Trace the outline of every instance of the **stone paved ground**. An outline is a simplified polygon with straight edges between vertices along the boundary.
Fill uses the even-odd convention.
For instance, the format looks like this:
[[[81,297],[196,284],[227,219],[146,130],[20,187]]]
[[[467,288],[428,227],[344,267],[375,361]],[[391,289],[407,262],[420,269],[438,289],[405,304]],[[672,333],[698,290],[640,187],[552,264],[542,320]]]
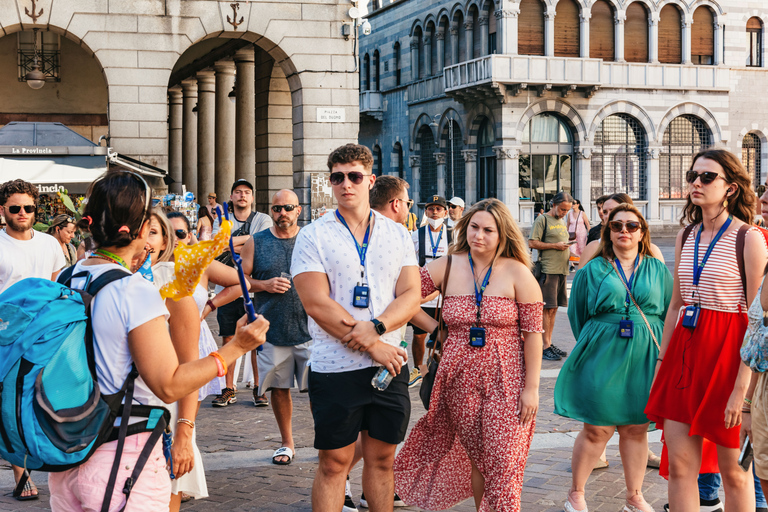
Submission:
[[[210,406],[210,398],[202,405],[198,419],[198,446],[205,455],[210,498],[183,504],[182,511],[309,511],[311,484],[317,464],[316,452],[312,449],[313,433],[307,395],[294,392],[294,435],[299,454],[290,466],[276,466],[269,463],[269,454],[279,446],[279,436],[271,407],[255,409],[250,400],[250,390],[240,387],[239,402],[223,409],[215,409]],[[560,511],[570,483],[570,446],[531,450],[526,468],[522,502],[522,512]],[[587,499],[591,511],[620,511],[623,505],[625,489],[617,445],[608,446],[609,468],[594,472],[587,486]],[[536,431],[536,440],[562,432],[578,432],[582,426],[578,423],[553,414],[553,393],[555,378],[542,378],[540,411]],[[48,510],[48,491],[44,475],[38,474],[36,479],[41,495],[40,501],[18,502],[4,494],[10,492],[10,472],[5,464],[0,472],[0,512]],[[659,512],[666,501],[666,483],[654,470],[648,470],[645,482],[645,497]],[[556,322],[555,343],[569,352],[574,344],[565,312],[560,310]],[[411,391],[413,407],[411,426],[424,414],[416,388]],[[361,464],[351,474],[353,495],[358,499],[361,489]],[[452,508],[453,511],[466,512],[475,511],[471,499]],[[545,361],[542,369],[556,371],[563,363]],[[661,246],[670,265],[673,257],[668,242]],[[655,443],[651,446],[657,454],[660,450],[660,444]],[[417,508],[398,509],[411,512]]]

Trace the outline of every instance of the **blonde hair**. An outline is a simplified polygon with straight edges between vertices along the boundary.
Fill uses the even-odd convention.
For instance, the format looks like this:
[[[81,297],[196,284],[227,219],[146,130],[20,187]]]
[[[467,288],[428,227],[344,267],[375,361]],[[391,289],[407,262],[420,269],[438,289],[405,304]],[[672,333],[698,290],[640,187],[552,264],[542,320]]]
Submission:
[[[173,261],[173,252],[175,247],[176,237],[172,225],[162,210],[156,208],[152,210],[151,217],[155,219],[160,225],[163,239],[167,247],[159,252],[156,258],[153,258],[153,263],[166,262]]]
[[[526,267],[531,268],[531,258],[523,234],[506,205],[497,199],[489,198],[478,202],[469,209],[455,225],[454,232],[458,234],[449,250],[449,254],[469,252],[470,248],[467,238],[467,228],[474,214],[481,212],[489,212],[494,218],[499,236],[499,244],[495,253],[494,261],[500,257],[511,258],[523,263]]]

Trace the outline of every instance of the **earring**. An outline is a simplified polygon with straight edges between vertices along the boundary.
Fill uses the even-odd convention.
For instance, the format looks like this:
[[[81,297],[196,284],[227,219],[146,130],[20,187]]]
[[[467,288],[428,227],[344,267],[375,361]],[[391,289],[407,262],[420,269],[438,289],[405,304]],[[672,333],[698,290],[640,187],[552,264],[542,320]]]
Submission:
[[[726,208],[727,208],[728,204],[728,200],[727,199],[728,198],[724,199],[723,203],[723,207]]]

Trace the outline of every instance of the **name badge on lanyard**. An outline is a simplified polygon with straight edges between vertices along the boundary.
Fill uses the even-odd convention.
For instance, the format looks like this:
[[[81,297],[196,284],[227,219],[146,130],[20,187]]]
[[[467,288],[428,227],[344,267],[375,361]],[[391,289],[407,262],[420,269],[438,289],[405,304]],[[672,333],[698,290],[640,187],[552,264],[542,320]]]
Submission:
[[[360,261],[361,280],[353,290],[352,305],[357,308],[368,308],[370,303],[370,291],[365,278],[365,260],[370,237],[371,226],[373,217],[373,212],[369,213],[369,223],[364,236],[362,246],[358,244],[354,234],[341,214],[336,210],[336,216],[340,221],[349,231],[355,244]]]
[[[623,280],[627,287],[625,302],[625,314],[619,325],[619,336],[622,338],[632,338],[634,333],[634,322],[629,317],[630,297],[630,293],[632,286],[635,272],[636,272],[639,262],[639,253],[636,257],[632,273],[628,281],[618,258],[615,259],[616,267],[619,273],[619,277]]]
[[[486,342],[486,329],[480,326],[481,320],[481,309],[483,296],[491,275],[492,269],[492,264],[490,267],[485,276],[479,289],[474,277],[474,266],[470,251],[468,253],[468,257],[470,266],[473,276],[473,283],[475,291],[475,296],[477,311],[477,317],[475,325],[470,328],[469,337],[469,345],[477,348],[484,347]]]

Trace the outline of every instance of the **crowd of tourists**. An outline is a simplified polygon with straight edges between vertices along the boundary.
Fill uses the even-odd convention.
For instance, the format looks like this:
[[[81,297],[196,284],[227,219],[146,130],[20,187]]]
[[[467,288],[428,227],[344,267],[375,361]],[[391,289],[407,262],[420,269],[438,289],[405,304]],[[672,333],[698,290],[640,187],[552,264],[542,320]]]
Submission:
[[[330,153],[327,170],[338,209],[300,228],[301,200],[292,189],[274,193],[268,215],[253,211],[254,186],[244,178],[232,184],[230,202],[221,207],[214,193],[200,209],[197,233],[183,214],[151,208],[151,189],[138,173],[111,170],[91,185],[82,217],[54,217],[47,234],[33,230],[38,191],[21,179],[0,185],[0,211],[7,225],[0,233],[0,306],[13,313],[21,288],[57,280],[61,289],[82,292],[87,320],[84,349],[97,389],[115,404],[106,435],[77,446],[91,450],[85,459],[67,467],[46,462],[52,511],[108,510],[177,511],[183,499],[208,497],[204,467],[197,445],[196,423],[200,405],[209,395],[218,409],[236,402],[240,359],[247,355],[255,407],[272,406],[281,439],[271,462],[288,466],[295,458],[291,388],[308,392],[319,460],[312,488],[313,511],[356,511],[348,474],[361,459],[364,466],[360,504],[376,512],[407,505],[442,511],[472,496],[478,510],[519,511],[524,471],[536,424],[542,360],[564,360],[555,388],[555,413],[584,423],[573,447],[571,488],[564,496],[564,512],[587,512],[586,485],[591,472],[605,463],[605,446],[617,430],[626,486],[625,512],[653,512],[643,495],[645,469],[655,457],[648,449],[648,430],[663,430],[662,475],[669,479],[667,512],[722,510],[717,491],[722,483],[728,510],[748,512],[767,507],[760,486],[768,482],[768,340],[768,287],[761,286],[768,269],[768,232],[753,225],[758,200],[741,162],[724,149],[698,153],[686,175],[688,194],[676,243],[674,273],[669,271],[644,216],[625,193],[597,200],[601,223],[592,227],[577,201],[564,191],[554,196],[549,211],[537,216],[527,241],[506,205],[488,198],[467,207],[461,198],[428,197],[421,227],[412,213],[408,182],[393,176],[373,176],[371,151],[349,143]],[[47,436],[45,418],[70,418],[56,406],[55,382],[38,369],[29,386],[43,428],[25,434],[20,411],[14,422],[3,412],[0,452],[13,462],[17,500],[37,499],[38,491],[18,452],[30,453],[31,436]],[[222,207],[232,222],[230,248],[199,272],[199,281],[182,298],[159,292],[178,282],[183,250],[213,246],[223,225]],[[552,342],[558,308],[566,308],[576,344],[570,355]],[[18,366],[0,365],[0,380],[14,377],[17,404],[23,404],[28,389]],[[427,411],[408,432],[411,406],[410,388],[418,385]],[[0,345],[20,344],[25,333],[5,329]],[[755,451],[753,468],[739,456],[746,437]],[[77,229],[89,235],[79,248],[70,244]],[[407,357],[406,326],[413,327],[412,358]],[[71,423],[53,430],[83,437]],[[220,344],[206,319],[215,312]],[[768,218],[768,194],[758,201]],[[252,301],[256,316],[243,315]],[[577,268],[569,293],[567,277]]]

